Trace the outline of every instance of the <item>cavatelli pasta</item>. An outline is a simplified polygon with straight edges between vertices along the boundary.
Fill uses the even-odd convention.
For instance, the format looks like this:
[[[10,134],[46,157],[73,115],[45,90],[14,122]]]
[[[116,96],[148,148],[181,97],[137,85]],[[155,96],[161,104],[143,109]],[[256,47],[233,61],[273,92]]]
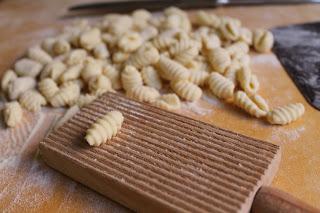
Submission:
[[[254,95],[250,97],[255,104],[262,110],[266,112],[269,112],[269,107],[267,103],[264,98],[263,98],[259,95],[258,94],[254,94]]]
[[[21,121],[23,116],[23,112],[21,107],[19,103],[16,101],[12,102],[9,102],[5,104],[5,107],[3,111],[4,120],[7,126],[10,127],[14,127],[18,125]]]
[[[14,68],[15,71],[18,76],[29,76],[35,78],[40,72],[43,66],[40,63],[30,59],[25,58],[19,60],[15,63]]]
[[[123,63],[127,61],[131,55],[130,54],[130,53],[123,52],[121,51],[116,51],[118,52],[114,52],[112,56],[112,59],[113,63]]]
[[[169,50],[171,55],[172,55],[175,60],[183,64],[193,59],[199,52],[199,44],[196,42],[190,39],[182,39],[177,42],[173,44]]]
[[[113,89],[118,90],[122,88],[121,77],[121,75],[119,71],[113,66],[109,64],[105,64],[107,65],[103,65],[102,72],[104,75],[110,79],[112,86]]]
[[[83,66],[82,64],[78,64],[76,65],[71,66],[64,72],[63,72],[59,79],[60,79],[60,82],[66,82],[72,80],[78,79],[80,77]]]
[[[242,41],[237,41],[239,42],[236,42],[232,44],[227,47],[226,48],[227,51],[231,57],[232,57],[237,54],[238,55],[243,55],[248,53],[249,52],[249,48],[248,44]]]
[[[125,52],[132,52],[136,50],[142,45],[143,41],[140,35],[140,34],[133,32],[127,32],[129,33],[126,33],[119,39],[118,44],[119,48]]]
[[[96,96],[91,94],[81,94],[78,99],[76,103],[80,108],[89,104],[95,100],[96,98]]]
[[[209,77],[208,78],[208,84],[210,89],[213,94],[220,98],[225,99],[230,99],[233,97],[235,86],[232,82],[232,81],[226,78],[220,74],[218,73],[211,73]]]
[[[38,46],[36,46],[28,49],[27,54],[28,58],[29,58],[42,64],[46,64],[52,61],[52,57],[46,52]]]
[[[194,22],[196,25],[205,26],[216,28],[220,25],[220,19],[215,15],[211,13],[208,13],[202,10],[201,10],[197,12],[195,16],[195,20]]]
[[[235,94],[234,99],[234,104],[242,109],[251,115],[257,117],[257,118],[265,116],[267,113],[267,112],[259,108],[249,97],[245,92],[241,91],[237,91]]]
[[[249,67],[242,67],[237,73],[237,78],[239,83],[241,87],[248,95],[252,95],[256,93],[259,88],[259,83],[254,74],[253,76]]]
[[[89,145],[92,146],[98,146],[106,142],[116,135],[121,128],[124,118],[121,112],[117,111],[111,111],[106,114],[102,117],[96,120],[87,131],[86,134],[85,138]]]
[[[52,49],[53,47],[52,51],[53,49],[54,54],[59,55],[64,54],[70,51],[71,47],[69,42],[67,40],[63,39],[57,39],[54,43]]]
[[[131,88],[126,92],[126,93],[128,97],[129,97],[138,101],[151,103],[155,101],[155,99],[159,97],[160,95],[158,91],[154,88],[146,86],[139,86]]]
[[[85,31],[80,35],[79,40],[80,46],[89,51],[93,49],[96,45],[102,42],[101,39],[101,34],[100,30],[96,28],[92,28]]]
[[[189,77],[189,72],[185,67],[178,63],[164,56],[160,56],[160,59],[158,64],[159,68],[159,73],[161,77],[167,80],[179,80],[188,79]]]
[[[92,78],[98,76],[102,74],[102,64],[96,60],[92,58],[87,58],[85,61],[83,68],[81,72],[81,76],[84,81],[87,82]]]
[[[10,82],[8,86],[8,91],[7,91],[9,99],[11,100],[15,100],[19,98],[22,93],[26,91],[35,87],[36,86],[36,82],[34,78],[30,77],[19,77]]]
[[[234,41],[235,41],[239,38],[240,34],[241,24],[238,20],[228,17],[223,17],[225,18],[221,18],[221,24],[220,22],[219,30],[222,36],[225,40]]]
[[[160,90],[162,87],[162,82],[160,77],[157,71],[154,67],[148,66],[149,67],[144,67],[141,71],[141,75],[143,80],[146,85],[154,88],[158,90]]]
[[[181,103],[179,98],[176,94],[172,93],[171,94],[167,94],[159,96],[152,104],[153,105],[160,108],[167,110],[176,110],[181,108]]]
[[[158,50],[149,43],[146,44],[141,46],[136,52],[132,54],[128,60],[128,61],[127,65],[131,65],[139,69],[140,68],[154,64],[158,62],[159,60],[159,54]]]
[[[253,31],[253,44],[254,48],[256,51],[264,53],[265,52],[269,52],[272,48],[273,47],[274,39],[273,34],[269,31],[261,29],[258,29]]]
[[[21,106],[30,111],[35,112],[39,111],[42,108],[40,107],[44,105],[47,103],[45,98],[38,92],[35,90],[28,90],[23,93],[19,99]]]
[[[48,78],[41,80],[38,84],[38,88],[41,94],[48,100],[52,97],[59,91],[59,87],[57,86],[56,82],[49,78]]]
[[[7,70],[3,75],[1,81],[1,90],[6,92],[8,89],[9,84],[14,80],[18,77],[17,76],[16,73],[12,70]]]
[[[122,87],[123,85],[124,90],[128,91],[129,90],[132,88],[137,87],[141,87],[143,84],[143,80],[140,73],[139,72],[135,67],[131,66],[126,66],[122,72],[121,75]]]
[[[70,106],[76,103],[77,100],[80,94],[80,88],[76,83],[72,83],[62,87],[59,90],[50,100],[50,104],[54,107],[60,107],[68,105]]]
[[[50,78],[54,80],[55,81],[57,81],[61,75],[66,69],[66,68],[65,64],[60,61],[53,61],[49,63],[48,63],[41,72],[40,75],[40,79]]]
[[[87,52],[85,50],[81,49],[75,49],[71,51],[70,51],[67,56],[65,60],[65,63],[70,66],[80,64],[84,62],[87,56]]]
[[[200,86],[204,86],[206,84],[209,74],[208,72],[204,71],[190,71],[189,74],[189,78],[188,80],[193,83]]]
[[[272,124],[284,125],[292,122],[296,120],[304,114],[305,110],[304,105],[300,103],[294,103],[296,104],[291,104],[284,106],[275,108],[269,112],[268,111],[267,118],[268,122],[269,122]]]
[[[240,41],[246,42],[248,45],[252,45],[253,41],[253,35],[252,31],[247,28],[242,27],[240,30],[240,38],[239,36]]]
[[[98,76],[97,76],[90,79],[88,83],[89,91],[93,94],[97,96],[99,96],[106,92],[111,91],[113,91],[111,82],[106,76],[102,75]]]
[[[178,80],[180,81],[175,81],[171,82],[171,87],[174,92],[179,96],[184,99],[188,101],[195,101],[199,99],[202,95],[202,90],[196,85],[186,80]]]
[[[155,45],[153,46],[159,50],[164,50],[170,47],[175,41],[175,39],[173,37],[169,36],[160,35],[156,37],[152,40],[152,44]]]
[[[240,63],[236,62],[232,62],[232,63],[226,70],[224,74],[224,76],[228,79],[236,86],[237,84],[237,73],[240,69],[241,67]]]
[[[100,43],[98,44],[94,47],[92,51],[93,51],[93,56],[98,59],[105,59],[109,57],[110,55],[109,51],[107,47],[104,43]]]
[[[231,59],[229,54],[228,51],[222,48],[218,47],[211,50],[208,55],[208,59],[213,69],[218,72],[223,74],[228,66],[230,66],[231,62]]]

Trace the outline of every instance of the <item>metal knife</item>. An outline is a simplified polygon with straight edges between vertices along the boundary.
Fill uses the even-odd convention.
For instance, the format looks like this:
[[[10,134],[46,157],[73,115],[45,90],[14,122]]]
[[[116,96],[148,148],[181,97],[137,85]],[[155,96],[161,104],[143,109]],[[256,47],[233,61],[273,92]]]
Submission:
[[[128,12],[136,9],[143,8],[151,11],[160,10],[170,6],[174,6],[178,7],[182,9],[205,8],[211,8],[223,6],[248,6],[271,5],[298,4],[320,3],[320,0],[151,0],[134,0],[135,1],[100,2],[80,4],[69,7],[69,11],[79,11],[77,12],[92,10],[97,10],[107,12]]]

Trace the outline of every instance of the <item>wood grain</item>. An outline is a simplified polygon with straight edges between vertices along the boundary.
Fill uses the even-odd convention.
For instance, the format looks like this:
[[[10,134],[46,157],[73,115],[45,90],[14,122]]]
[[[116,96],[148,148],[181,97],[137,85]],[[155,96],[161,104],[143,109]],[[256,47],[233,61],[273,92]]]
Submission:
[[[320,113],[309,106],[285,72],[274,55],[270,54],[252,56],[252,67],[261,82],[260,94],[267,98],[271,107],[273,107],[292,102],[302,102],[306,107],[305,117],[285,127],[271,126],[262,121],[252,118],[235,108],[220,102],[213,97],[205,94],[204,99],[193,105],[186,105],[179,113],[246,135],[280,145],[282,149],[282,160],[279,171],[272,184],[275,187],[283,190],[310,204],[319,208],[320,186],[319,178],[320,174],[320,145],[319,141],[320,135],[319,127]],[[0,134],[0,209],[17,212],[27,209],[36,212],[64,211],[75,212],[124,212],[128,210],[59,174],[46,167],[36,156],[37,145],[42,139],[50,125],[61,112],[46,110],[40,114],[44,116],[42,122],[36,115],[28,116],[29,121],[41,122],[42,128],[30,137],[20,138],[21,143],[14,144],[10,137],[10,130],[5,129],[2,124]],[[6,0],[0,2],[0,69],[1,73],[10,67],[14,61],[24,53],[27,47],[38,42],[45,37],[53,35],[57,32],[57,28],[70,21],[70,19],[62,19],[66,7],[76,2],[86,2],[86,0],[58,0],[54,1],[46,0],[38,1],[16,0]],[[219,14],[234,16],[242,20],[244,24],[251,28],[260,27],[270,28],[270,27],[318,20],[320,12],[320,5],[301,5],[299,6],[280,6],[220,8],[213,10]],[[29,132],[21,127],[21,132]]]

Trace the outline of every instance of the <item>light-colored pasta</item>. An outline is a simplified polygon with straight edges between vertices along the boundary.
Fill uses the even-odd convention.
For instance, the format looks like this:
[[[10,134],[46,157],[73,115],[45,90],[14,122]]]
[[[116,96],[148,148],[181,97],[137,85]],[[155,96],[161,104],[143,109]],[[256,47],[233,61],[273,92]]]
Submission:
[[[232,81],[226,78],[220,74],[218,73],[211,73],[207,80],[210,89],[213,94],[220,98],[225,99],[227,100],[232,98],[234,93],[235,86],[232,82]]]
[[[59,91],[59,87],[57,86],[56,82],[49,78],[46,78],[42,80],[38,83],[38,89],[43,96],[48,100],[52,97]]]
[[[270,52],[273,46],[274,40],[273,34],[269,31],[261,29],[258,29],[253,31],[253,45],[255,50],[259,52],[265,53],[266,52]]]
[[[59,55],[64,54],[70,51],[71,47],[69,42],[67,40],[63,39],[57,39],[54,43],[52,49],[54,53],[54,54]]]
[[[202,10],[201,10],[196,13],[194,22],[196,25],[205,26],[216,28],[220,25],[220,20],[217,16],[212,13],[208,13]]]
[[[158,29],[152,26],[148,26],[144,28],[140,33],[141,37],[143,41],[144,42],[148,41],[154,38],[158,35]]]
[[[27,54],[28,58],[29,58],[40,63],[44,65],[52,61],[52,57],[46,52],[38,46],[36,46],[28,49]]]
[[[51,55],[55,54],[53,52],[53,45],[56,40],[55,38],[50,37],[45,39],[41,42],[41,48],[47,52],[47,53]]]
[[[117,46],[118,42],[119,37],[118,39],[118,37],[112,34],[108,33],[103,33],[101,36],[102,41],[107,44],[108,48],[113,49]]]
[[[239,36],[240,41],[242,41],[248,44],[248,45],[252,45],[253,41],[253,34],[251,30],[247,28],[243,27],[240,30],[240,38]]]
[[[219,37],[215,34],[212,33],[207,35],[202,36],[202,41],[204,46],[206,50],[211,50],[215,48],[217,48],[221,46],[221,42]]]
[[[92,58],[89,58],[89,57],[85,60],[83,68],[81,72],[81,78],[86,82],[87,82],[92,78],[98,76],[102,74],[102,64],[98,61]]]
[[[21,107],[19,103],[16,101],[12,102],[9,102],[5,104],[5,107],[3,111],[4,120],[7,126],[10,127],[14,127],[18,125],[21,121],[23,116],[23,112]]]
[[[7,70],[3,75],[1,81],[1,90],[5,92],[7,92],[9,84],[17,78],[17,77],[16,73],[12,70]]]
[[[87,131],[86,134],[85,138],[89,145],[92,146],[99,146],[104,143],[105,143],[117,134],[121,128],[124,118],[121,112],[117,111],[110,111],[102,117],[96,120]]]
[[[130,16],[126,15],[123,15],[119,16],[110,22],[109,28],[109,32],[115,35],[119,36],[131,30],[133,26],[133,20]]]
[[[248,95],[252,95],[256,93],[258,91],[259,87],[259,83],[256,76],[252,74],[252,72],[250,68],[248,67],[240,67],[242,68],[238,70],[237,74],[237,78],[239,83],[241,87]]]
[[[80,107],[80,108],[89,104],[94,101],[97,97],[95,95],[89,94],[81,94],[78,99],[76,104]]]
[[[270,124],[274,124],[283,125],[288,124],[296,120],[302,116],[304,114],[305,110],[304,105],[300,103],[296,103],[294,104],[289,104],[285,106],[275,108],[269,112],[268,111],[267,118],[268,122],[272,123]]]
[[[164,50],[170,47],[175,41],[175,39],[174,38],[170,36],[159,35],[152,40],[152,44],[159,50]]]
[[[82,79],[74,79],[76,80],[72,80],[64,82],[60,85],[61,88],[66,87],[72,84],[74,84],[79,85],[77,86],[81,89],[80,90],[84,88],[85,85]]]
[[[48,63],[41,72],[40,75],[40,79],[50,78],[54,80],[55,81],[57,81],[61,75],[66,69],[66,68],[65,64],[60,61],[53,61],[49,63]]]
[[[132,88],[137,87],[141,87],[143,84],[143,80],[140,73],[139,72],[135,67],[131,66],[126,66],[123,71],[122,70],[121,77],[122,85],[125,91],[127,91],[131,89]]]
[[[65,60],[65,63],[70,66],[80,64],[84,62],[87,56],[87,52],[85,50],[81,49],[75,49],[71,51],[70,51],[67,56]]]
[[[251,115],[257,117],[257,118],[261,117],[266,116],[267,112],[259,108],[249,97],[245,92],[241,91],[237,91],[235,94],[234,99],[234,104],[242,109]]]
[[[224,74],[224,76],[228,79],[236,86],[237,86],[237,73],[240,69],[241,67],[240,63],[236,62],[238,61],[233,61],[231,65],[227,68]]]
[[[202,90],[196,85],[186,80],[180,80],[178,81],[172,81],[170,85],[171,85],[172,90],[180,97],[188,101],[195,101],[201,98],[202,94]]]
[[[209,61],[213,69],[218,72],[223,74],[228,66],[230,66],[231,62],[231,59],[229,54],[228,51],[222,48],[218,47],[219,48],[215,48],[209,51],[208,57],[208,61]]]
[[[136,50],[142,45],[143,41],[141,36],[140,35],[140,34],[133,32],[130,32],[126,33],[119,39],[118,44],[119,48],[125,52],[132,52]]]
[[[98,75],[100,76],[93,77],[89,80],[88,85],[89,91],[93,94],[97,96],[99,96],[106,92],[111,91],[113,91],[111,82],[107,77],[103,75]]]
[[[76,79],[80,77],[83,66],[82,64],[78,64],[76,65],[71,66],[64,72],[63,72],[59,79],[61,83]]]
[[[33,60],[26,58],[25,58],[18,60],[14,65],[14,69],[17,75],[20,76],[27,76],[35,78],[40,72],[43,66],[40,63]]]
[[[238,20],[228,17],[224,17],[220,19],[221,21],[219,28],[219,30],[222,36],[225,40],[234,41],[235,41],[239,38],[240,34],[241,24]]]
[[[248,93],[253,94],[254,94],[259,90],[260,86],[260,84],[256,75],[252,74],[251,76],[250,85],[249,83],[250,92]]]
[[[162,82],[160,77],[157,71],[154,67],[148,66],[149,67],[144,67],[141,71],[141,75],[143,80],[146,85],[154,88],[158,90],[160,90],[162,87]]]
[[[79,38],[79,40],[80,46],[89,51],[93,49],[96,45],[102,42],[101,39],[101,33],[99,29],[97,28],[94,28],[87,30],[82,33]]]
[[[110,55],[109,51],[107,47],[104,43],[100,43],[96,45],[93,49],[93,54],[95,58],[100,59],[105,59],[109,57]]]
[[[197,55],[199,54],[199,49],[200,44],[190,39],[182,39],[179,41],[174,43],[169,50],[171,55],[172,55],[175,60],[183,64],[184,64],[191,60]]]
[[[68,105],[71,106],[75,104],[80,94],[80,87],[75,83],[71,84],[69,84],[65,86],[60,88],[58,92],[50,99],[50,104],[54,107],[60,107]]]
[[[193,83],[200,86],[204,86],[206,84],[209,74],[209,73],[204,71],[198,70],[200,71],[190,71],[189,74],[189,78],[188,80]]]
[[[167,94],[159,96],[152,104],[153,105],[160,108],[167,110],[176,110],[181,108],[181,103],[179,98],[176,94],[172,93],[171,94]]]
[[[160,93],[154,88],[146,86],[139,86],[131,88],[130,89],[126,91],[126,95],[130,98],[134,99],[138,101],[151,103],[155,101],[155,99],[159,97],[160,95]]]
[[[158,63],[159,69],[160,70],[158,70],[161,77],[167,80],[173,80],[171,81],[178,80],[189,79],[189,72],[185,67],[178,63],[164,56],[160,56],[160,59]]]
[[[36,82],[34,78],[30,77],[20,77],[13,80],[13,81],[9,83],[8,88],[8,96],[10,100],[15,100],[19,98],[22,93],[26,91],[35,87],[36,86]]]
[[[134,28],[139,29],[143,29],[147,27],[148,25],[148,20],[151,18],[152,14],[148,11],[143,9],[139,9],[134,11],[133,10],[132,16],[133,20],[133,24]]]
[[[159,53],[157,49],[152,45],[149,43],[145,43],[147,44],[142,45],[136,52],[132,54],[128,60],[127,65],[131,65],[134,66],[139,69],[143,67],[155,64],[159,61]]]
[[[78,105],[73,105],[75,106],[70,107],[59,120],[55,123],[54,128],[54,130],[56,130],[65,123],[76,114],[80,110]]]
[[[237,41],[239,42],[236,42],[232,44],[225,48],[228,52],[231,57],[233,57],[237,54],[238,55],[244,55],[248,53],[249,52],[249,48],[248,44],[242,41]]]
[[[251,62],[250,56],[247,54],[238,54],[234,55],[234,60],[238,62],[240,66],[247,67],[249,67]]]
[[[21,106],[30,111],[35,112],[39,111],[42,108],[40,107],[47,104],[46,100],[40,93],[35,90],[29,90],[22,93],[22,94],[19,99],[19,104],[20,102]]]
[[[104,75],[110,79],[112,86],[113,89],[118,90],[122,88],[121,77],[121,75],[119,71],[113,66],[109,64],[104,64],[102,70],[103,75]]]
[[[121,51],[117,51],[119,52],[114,52],[112,56],[113,63],[123,63],[127,61],[131,55],[130,54],[130,53],[123,52]]]
[[[258,94],[254,94],[254,95],[250,97],[253,102],[262,110],[266,112],[269,112],[269,107],[265,99],[259,95]]]

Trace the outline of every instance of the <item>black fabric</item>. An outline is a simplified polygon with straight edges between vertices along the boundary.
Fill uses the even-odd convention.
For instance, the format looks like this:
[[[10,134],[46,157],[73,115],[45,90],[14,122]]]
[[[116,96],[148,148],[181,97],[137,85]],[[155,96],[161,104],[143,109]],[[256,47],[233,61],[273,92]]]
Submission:
[[[275,39],[275,43],[273,51],[277,56],[280,62],[305,98],[312,106],[319,110],[320,110],[320,21],[315,23],[311,23],[298,25],[293,25],[285,27],[280,27],[272,29]]]

